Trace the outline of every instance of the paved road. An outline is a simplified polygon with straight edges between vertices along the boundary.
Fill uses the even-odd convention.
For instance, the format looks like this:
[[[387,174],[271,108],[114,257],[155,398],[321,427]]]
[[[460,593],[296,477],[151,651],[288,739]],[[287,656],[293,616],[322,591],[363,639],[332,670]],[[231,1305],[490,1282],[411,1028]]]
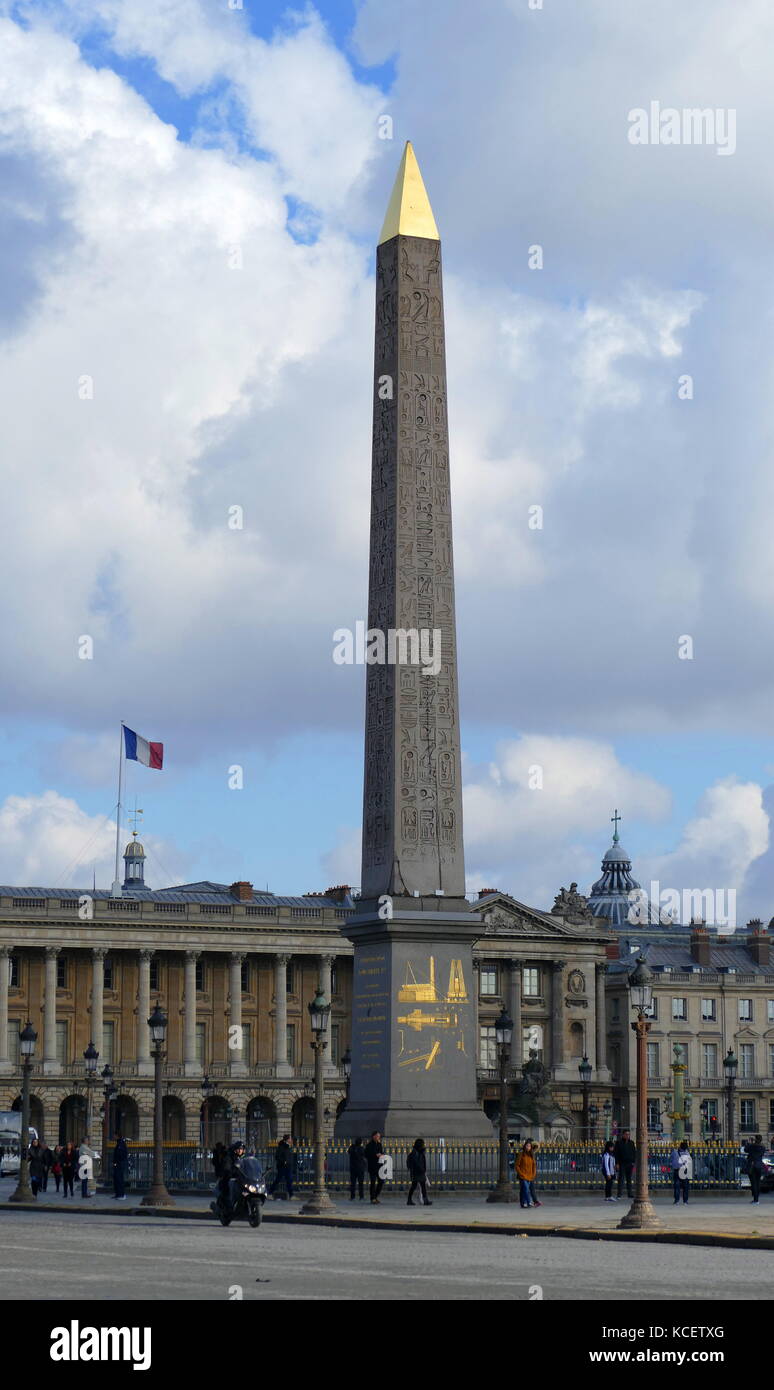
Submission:
[[[117,1215],[88,1220],[65,1215],[16,1212],[3,1214],[0,1230],[0,1282],[3,1300],[30,1300],[30,1269],[37,1271],[34,1296],[39,1300],[229,1300],[239,1288],[245,1300],[530,1300],[530,1287],[542,1286],[544,1300],[631,1300],[636,1267],[636,1297],[664,1300],[769,1298],[772,1253],[671,1246],[620,1247],[609,1242],[541,1238],[395,1232],[264,1224],[257,1232],[241,1223],[225,1230],[216,1224]],[[44,1276],[51,1269],[59,1272],[56,1280]]]

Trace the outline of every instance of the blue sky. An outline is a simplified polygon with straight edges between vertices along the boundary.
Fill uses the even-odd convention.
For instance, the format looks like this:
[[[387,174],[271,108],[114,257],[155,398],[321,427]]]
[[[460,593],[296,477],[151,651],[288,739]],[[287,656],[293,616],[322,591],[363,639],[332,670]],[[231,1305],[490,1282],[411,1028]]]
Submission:
[[[373,311],[372,249],[405,138],[413,139],[441,230],[444,252],[469,891],[494,884],[542,907],[573,877],[585,887],[597,873],[615,804],[639,875],[684,887],[737,887],[744,912],[772,916],[774,865],[770,848],[772,643],[769,201],[766,167],[772,96],[763,58],[774,24],[761,0],[726,5],[687,0],[678,14],[663,0],[640,16],[609,0],[554,0],[538,12],[518,0],[483,0],[473,27],[464,0],[299,6],[133,0],[2,6],[4,234],[0,305],[12,445],[6,467],[7,537],[0,614],[7,664],[0,743],[0,870],[5,881],[91,880],[109,883],[118,721],[166,745],[163,773],[132,769],[129,792],[143,806],[149,881],[248,878],[282,892],[303,892],[358,878],[364,673],[331,663],[332,631],[365,616]],[[652,101],[735,111],[738,147],[632,147],[627,113]],[[90,663],[74,655],[84,633],[95,643]],[[528,529],[528,508],[544,507],[544,529]],[[544,768],[543,790],[528,790],[528,768]],[[677,397],[680,373],[694,379],[692,400]],[[244,507],[242,531],[226,525],[233,504]],[[544,269],[529,269],[532,245],[544,248]],[[245,770],[242,790],[227,787],[232,766]],[[393,139],[379,138],[382,116],[393,119]],[[695,645],[690,661],[677,654],[686,634]]]

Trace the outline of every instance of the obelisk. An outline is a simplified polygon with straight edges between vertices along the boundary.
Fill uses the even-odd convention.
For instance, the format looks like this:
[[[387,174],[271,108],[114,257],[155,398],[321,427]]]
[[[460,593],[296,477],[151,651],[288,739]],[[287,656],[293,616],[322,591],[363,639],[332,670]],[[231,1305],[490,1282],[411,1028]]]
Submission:
[[[377,248],[371,511],[361,897],[344,933],[355,943],[350,1096],[335,1128],[339,1135],[369,1134],[375,1129],[393,1137],[489,1138],[492,1128],[476,1098],[476,1040],[471,951],[482,925],[466,904],[462,831],[461,774],[441,252],[438,230],[411,143],[406,145]]]

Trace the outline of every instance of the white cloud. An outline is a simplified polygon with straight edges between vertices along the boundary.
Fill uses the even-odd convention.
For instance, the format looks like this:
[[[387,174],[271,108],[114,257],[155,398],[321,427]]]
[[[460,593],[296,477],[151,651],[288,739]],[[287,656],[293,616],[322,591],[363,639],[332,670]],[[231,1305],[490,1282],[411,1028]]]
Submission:
[[[611,745],[594,740],[533,734],[499,744],[494,762],[487,768],[467,768],[464,789],[464,820],[469,890],[496,886],[540,907],[549,907],[562,881],[584,881],[584,873],[596,875],[600,846],[613,804],[626,805],[628,818],[658,821],[668,816],[670,793],[652,778],[620,763]]]
[[[115,820],[107,816],[94,816],[83,810],[74,799],[64,797],[52,789],[37,795],[9,795],[0,807],[0,882],[45,887],[91,887],[95,873],[97,888],[108,888],[112,882],[115,870]],[[155,888],[183,881],[189,861],[172,842],[154,836],[142,837],[149,863],[156,868]],[[151,883],[151,872],[148,866],[146,876]]]
[[[763,789],[754,782],[743,782],[728,776],[707,789],[699,803],[696,816],[687,822],[676,848],[666,855],[654,857],[643,856],[640,864],[643,886],[651,879],[659,881],[662,891],[668,888],[679,892],[709,888],[725,891],[732,889],[740,895],[744,890],[746,876],[756,861],[769,848],[769,817],[763,805]]]

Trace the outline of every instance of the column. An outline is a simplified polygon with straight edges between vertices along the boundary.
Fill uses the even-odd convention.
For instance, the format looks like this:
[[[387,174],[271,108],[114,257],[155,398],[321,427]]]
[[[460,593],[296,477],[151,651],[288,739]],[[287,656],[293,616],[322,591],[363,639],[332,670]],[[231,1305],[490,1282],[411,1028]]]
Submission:
[[[551,962],[552,978],[551,1056],[551,1069],[555,1079],[565,1060],[564,1021],[564,972],[566,961],[561,960]]]
[[[197,951],[185,951],[184,997],[184,1075],[189,1076],[197,1076],[201,1074],[201,1067],[196,1058],[196,964],[201,953]]]
[[[146,947],[139,950],[138,962],[137,1027],[136,1041],[137,1075],[153,1075],[153,1065],[150,1053],[150,1032],[147,1022],[151,1012],[150,995],[150,963],[154,952]]]
[[[45,1074],[60,1074],[61,1066],[57,1059],[56,1050],[56,999],[57,977],[57,958],[61,947],[47,946],[45,952],[44,1036],[42,1069]]]
[[[11,949],[5,945],[0,947],[0,1073],[6,1073],[11,1071],[11,1067],[7,1044],[8,1034],[8,1016],[9,976]]]
[[[289,1077],[293,1075],[293,1067],[287,1060],[287,967],[291,958],[289,954],[280,953],[275,956],[275,1030],[274,1051],[275,1073],[276,1077]]]
[[[99,1053],[102,1064],[104,1066],[103,1049],[104,979],[104,961],[107,954],[107,947],[92,947],[92,989],[90,1039]]]
[[[597,963],[595,969],[595,1018],[596,1080],[609,1080],[606,1051],[606,1018],[605,995],[605,979],[608,968],[607,963]]]
[[[332,970],[336,957],[332,953],[319,956],[319,975],[321,987],[328,1001],[332,1004]],[[329,1020],[329,1030],[328,1045],[323,1055],[323,1076],[338,1077],[338,1065],[334,1064],[332,1057],[330,1031],[333,1021],[332,1011]]]
[[[521,975],[521,965],[519,961],[512,960],[508,963],[510,972],[509,987],[509,1009],[513,1023],[513,1029],[510,1053],[510,1064],[520,1072],[523,1061],[523,1041]]]
[[[229,958],[230,985],[229,992],[229,1010],[227,1022],[228,1044],[228,1054],[230,1066],[230,1074],[242,1076],[247,1074],[248,1069],[244,1061],[241,1031],[242,1023],[242,1003],[241,972],[245,954],[237,952],[231,952]],[[232,1038],[236,1044],[232,1046]],[[237,1030],[232,1034],[231,1029]]]

